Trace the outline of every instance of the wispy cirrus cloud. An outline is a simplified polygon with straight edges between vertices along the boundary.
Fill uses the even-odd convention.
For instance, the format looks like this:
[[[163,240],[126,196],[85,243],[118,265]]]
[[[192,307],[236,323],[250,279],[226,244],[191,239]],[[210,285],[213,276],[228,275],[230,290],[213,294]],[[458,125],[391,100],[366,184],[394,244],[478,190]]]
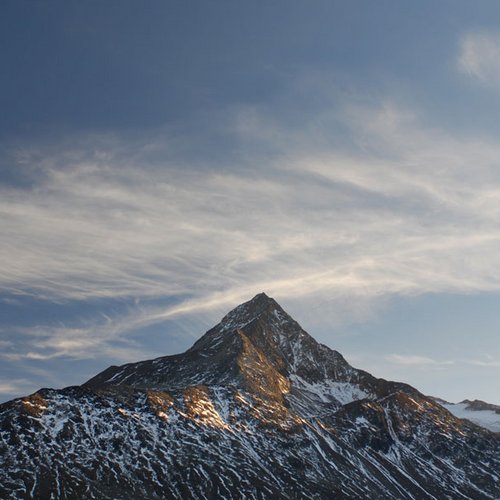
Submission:
[[[440,366],[453,365],[455,361],[447,360],[443,361],[434,359],[429,357],[417,355],[413,355],[399,354],[394,353],[385,357],[386,360],[391,363],[411,367],[427,367],[432,366],[436,367]]]
[[[62,326],[58,325],[36,326],[23,328],[15,327],[0,330],[0,335],[16,335],[16,342],[6,341],[5,347],[0,354],[0,359],[13,362],[25,360],[46,361],[59,358],[67,358],[79,360],[90,359],[105,357],[123,362],[144,356],[147,351],[133,340],[125,338],[123,334],[152,322],[141,320],[141,315],[137,310],[132,314],[127,314],[113,319],[88,321],[80,326]]]
[[[14,395],[31,391],[33,387],[33,383],[29,380],[24,378],[10,378],[12,379],[4,380],[0,379],[0,394],[5,395]]]
[[[488,368],[499,368],[500,366],[500,360],[494,358],[490,356],[488,356],[481,359],[470,359],[466,360],[466,363],[471,365]]]
[[[494,144],[465,142],[442,135],[436,140],[417,126],[398,126],[398,137],[390,137],[393,131],[371,132],[372,141],[386,140],[386,158],[326,151],[315,156],[297,151],[273,161],[264,168],[248,169],[236,176],[228,172],[180,171],[168,165],[163,169],[134,169],[134,165],[84,162],[46,169],[46,178],[33,190],[3,189],[1,202],[3,246],[0,284],[10,292],[28,293],[33,290],[51,298],[77,298],[133,296],[159,296],[203,290],[205,295],[217,290],[257,285],[302,289],[305,295],[315,288],[330,287],[361,289],[367,292],[499,287],[498,275],[483,275],[473,251],[497,246],[500,235],[496,220],[500,207],[500,185],[495,170],[499,150]],[[429,282],[424,269],[412,270],[413,262],[446,255],[447,264]],[[477,265],[458,273],[451,269],[454,254],[458,257],[466,247],[472,254],[469,260]],[[370,110],[358,118],[359,122],[379,119],[387,110]],[[491,262],[496,260],[492,251],[486,253]]]
[[[458,364],[462,365],[470,365],[488,368],[496,368],[500,367],[500,361],[490,356],[486,356],[482,358],[472,359],[446,360],[439,360],[431,357],[409,354],[410,355],[393,353],[384,358],[391,364],[400,365],[411,367],[442,366]]]
[[[318,297],[365,297],[373,300],[391,294],[490,291],[500,290],[500,202],[500,176],[497,169],[500,147],[494,143],[454,136],[444,130],[429,129],[419,115],[387,99],[370,105],[348,104],[335,108],[350,147],[331,143],[321,124],[329,121],[316,115],[302,131],[286,127],[257,109],[250,120],[235,116],[240,141],[271,138],[278,155],[246,157],[236,168],[178,164],[174,160],[150,161],[150,149],[159,149],[160,136],[134,144],[133,155],[126,142],[119,139],[88,142],[46,152],[23,150],[16,153],[21,165],[30,165],[31,185],[5,185],[0,188],[0,231],[0,287],[11,296],[32,295],[54,301],[101,299],[177,299],[174,306],[136,306],[125,317],[94,321],[92,325],[55,329],[23,356],[79,355],[102,347],[126,332],[146,325],[201,312],[222,311],[263,290],[284,300],[314,300]],[[265,128],[270,134],[258,135]]]
[[[483,31],[481,32],[474,32],[466,34],[461,41],[460,52],[458,59],[459,68],[465,73],[477,79],[488,86],[498,86],[500,83],[500,33],[496,32],[491,32]]]

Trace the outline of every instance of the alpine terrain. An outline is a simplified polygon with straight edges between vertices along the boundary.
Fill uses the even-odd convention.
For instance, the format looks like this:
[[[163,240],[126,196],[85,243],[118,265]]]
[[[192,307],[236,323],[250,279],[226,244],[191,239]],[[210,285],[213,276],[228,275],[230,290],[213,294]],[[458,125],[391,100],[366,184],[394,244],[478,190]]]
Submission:
[[[233,310],[183,354],[108,368],[81,386],[59,390],[43,389],[29,396],[0,405],[0,498],[78,498],[93,499],[192,498],[445,499],[500,499],[500,435],[453,415],[448,409],[407,384],[382,380],[349,365],[341,354],[317,342],[272,299],[262,293]]]
[[[469,401],[471,400],[465,400],[459,403],[450,403],[446,401],[435,398],[438,402],[456,416],[460,418],[465,418],[496,433],[500,433],[500,406],[487,403],[480,400]]]

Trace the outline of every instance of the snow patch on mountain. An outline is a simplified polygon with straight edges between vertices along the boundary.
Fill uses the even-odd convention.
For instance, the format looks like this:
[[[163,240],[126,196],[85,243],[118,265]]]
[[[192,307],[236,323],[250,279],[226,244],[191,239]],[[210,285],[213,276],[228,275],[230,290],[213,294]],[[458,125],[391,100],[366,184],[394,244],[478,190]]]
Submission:
[[[349,404],[347,403],[371,397],[370,395],[354,384],[346,382],[336,382],[329,380],[316,383],[310,383],[305,380],[296,374],[292,374],[289,378],[296,387],[300,389],[316,395],[321,402],[327,403],[336,402],[342,405]]]

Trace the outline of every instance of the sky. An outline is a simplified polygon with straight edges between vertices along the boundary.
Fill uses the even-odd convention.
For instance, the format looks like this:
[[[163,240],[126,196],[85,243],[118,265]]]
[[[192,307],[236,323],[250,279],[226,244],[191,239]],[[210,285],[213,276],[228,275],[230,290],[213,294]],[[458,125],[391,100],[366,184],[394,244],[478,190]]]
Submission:
[[[500,2],[486,0],[356,1],[244,1],[4,0],[0,20],[0,337],[0,402],[40,389],[81,384],[107,366],[182,352],[232,308],[262,291],[273,297],[317,340],[342,353],[350,363],[380,377],[409,383],[423,392],[455,402],[468,398],[500,403]]]

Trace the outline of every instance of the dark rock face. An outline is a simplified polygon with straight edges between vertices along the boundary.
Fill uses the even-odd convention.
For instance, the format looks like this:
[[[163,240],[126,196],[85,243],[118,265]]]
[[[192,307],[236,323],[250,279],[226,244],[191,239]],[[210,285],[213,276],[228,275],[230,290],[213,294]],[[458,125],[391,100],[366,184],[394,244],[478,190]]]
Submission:
[[[500,437],[463,420],[457,419],[441,405],[405,384],[378,379],[349,365],[340,354],[316,342],[273,299],[261,294],[232,311],[183,354],[109,368],[79,387],[56,390],[47,389],[0,406],[0,498],[8,498],[220,498],[468,498],[500,498]]]

